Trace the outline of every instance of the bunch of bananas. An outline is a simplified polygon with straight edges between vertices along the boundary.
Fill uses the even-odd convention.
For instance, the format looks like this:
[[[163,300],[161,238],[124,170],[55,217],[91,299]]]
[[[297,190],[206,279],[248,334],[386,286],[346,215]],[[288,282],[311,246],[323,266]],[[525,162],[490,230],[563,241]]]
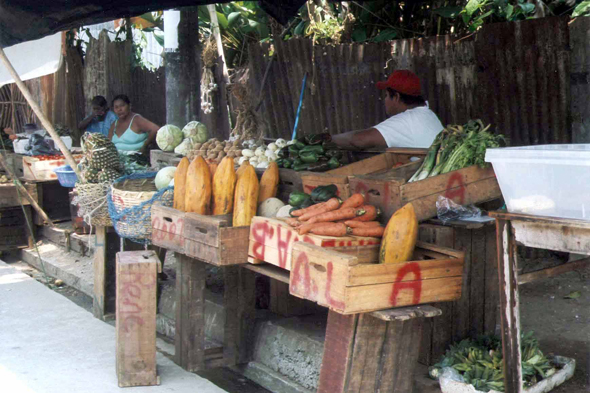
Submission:
[[[429,369],[429,374],[433,379],[438,379],[443,367],[451,367],[458,371],[463,377],[465,382],[474,386],[478,391],[485,392],[492,390],[502,392],[504,391],[504,365],[500,339],[492,336],[484,336],[474,340],[467,339],[452,345],[440,361]],[[533,336],[533,331],[521,335],[522,367],[522,373],[525,387],[529,387],[557,372],[555,368],[539,349],[538,342]]]

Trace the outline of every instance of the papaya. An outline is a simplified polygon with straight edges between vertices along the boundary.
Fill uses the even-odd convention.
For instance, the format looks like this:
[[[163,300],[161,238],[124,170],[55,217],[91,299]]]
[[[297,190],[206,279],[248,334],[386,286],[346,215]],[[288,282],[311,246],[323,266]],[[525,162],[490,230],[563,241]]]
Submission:
[[[235,187],[236,187],[237,176],[235,172],[233,158],[225,157],[218,166],[213,177],[212,192],[213,206],[212,215],[222,215],[231,213],[233,211]]]
[[[173,208],[185,212],[185,193],[186,177],[190,163],[188,158],[184,157],[181,160],[175,172],[174,179],[174,193]]]
[[[394,213],[390,219],[385,229],[382,240],[379,257],[379,263],[402,263],[408,261],[412,257],[418,235],[418,222],[413,205],[408,203]]]
[[[278,188],[279,178],[279,170],[278,166],[276,162],[271,162],[268,167],[263,174],[261,178],[259,188],[260,188],[259,193],[258,203],[261,203],[267,199],[276,197],[277,192]]]
[[[254,167],[251,165],[247,165],[239,176],[236,185],[234,198],[233,221],[233,226],[247,226],[251,224],[252,219],[256,214],[258,197],[259,195],[259,182]]]
[[[252,165],[248,162],[250,161],[244,161],[240,166],[236,172],[238,179],[243,172],[246,167],[250,166]]]
[[[210,170],[203,157],[197,156],[189,166],[186,177],[185,188],[185,211],[205,215],[210,214],[212,187]]]

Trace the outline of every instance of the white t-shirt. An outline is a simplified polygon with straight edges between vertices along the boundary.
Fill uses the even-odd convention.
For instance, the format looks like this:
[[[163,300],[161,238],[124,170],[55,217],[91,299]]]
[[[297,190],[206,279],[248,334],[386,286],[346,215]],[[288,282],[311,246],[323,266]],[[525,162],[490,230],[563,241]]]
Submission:
[[[393,116],[373,127],[381,133],[386,142],[388,147],[428,148],[432,143],[439,132],[444,128],[437,115],[426,106],[422,106],[410,109]]]

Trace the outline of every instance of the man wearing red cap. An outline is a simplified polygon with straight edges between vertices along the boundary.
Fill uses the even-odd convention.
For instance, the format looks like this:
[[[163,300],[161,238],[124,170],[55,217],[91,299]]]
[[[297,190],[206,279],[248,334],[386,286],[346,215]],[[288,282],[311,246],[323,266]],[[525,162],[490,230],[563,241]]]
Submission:
[[[363,149],[377,147],[397,147],[428,148],[432,143],[439,132],[444,128],[435,113],[430,110],[421,94],[420,78],[409,70],[396,70],[389,77],[387,81],[376,83],[377,88],[386,91],[385,102],[386,113],[389,118],[369,129],[348,132],[333,136],[332,140],[342,148],[355,149]]]

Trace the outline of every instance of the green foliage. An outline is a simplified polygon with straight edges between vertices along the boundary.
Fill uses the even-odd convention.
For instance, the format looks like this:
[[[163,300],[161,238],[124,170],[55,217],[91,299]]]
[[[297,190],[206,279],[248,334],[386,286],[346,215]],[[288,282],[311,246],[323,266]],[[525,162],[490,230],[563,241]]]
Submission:
[[[574,17],[582,16],[586,16],[590,15],[590,1],[586,0],[579,3],[575,8],[572,15]]]

